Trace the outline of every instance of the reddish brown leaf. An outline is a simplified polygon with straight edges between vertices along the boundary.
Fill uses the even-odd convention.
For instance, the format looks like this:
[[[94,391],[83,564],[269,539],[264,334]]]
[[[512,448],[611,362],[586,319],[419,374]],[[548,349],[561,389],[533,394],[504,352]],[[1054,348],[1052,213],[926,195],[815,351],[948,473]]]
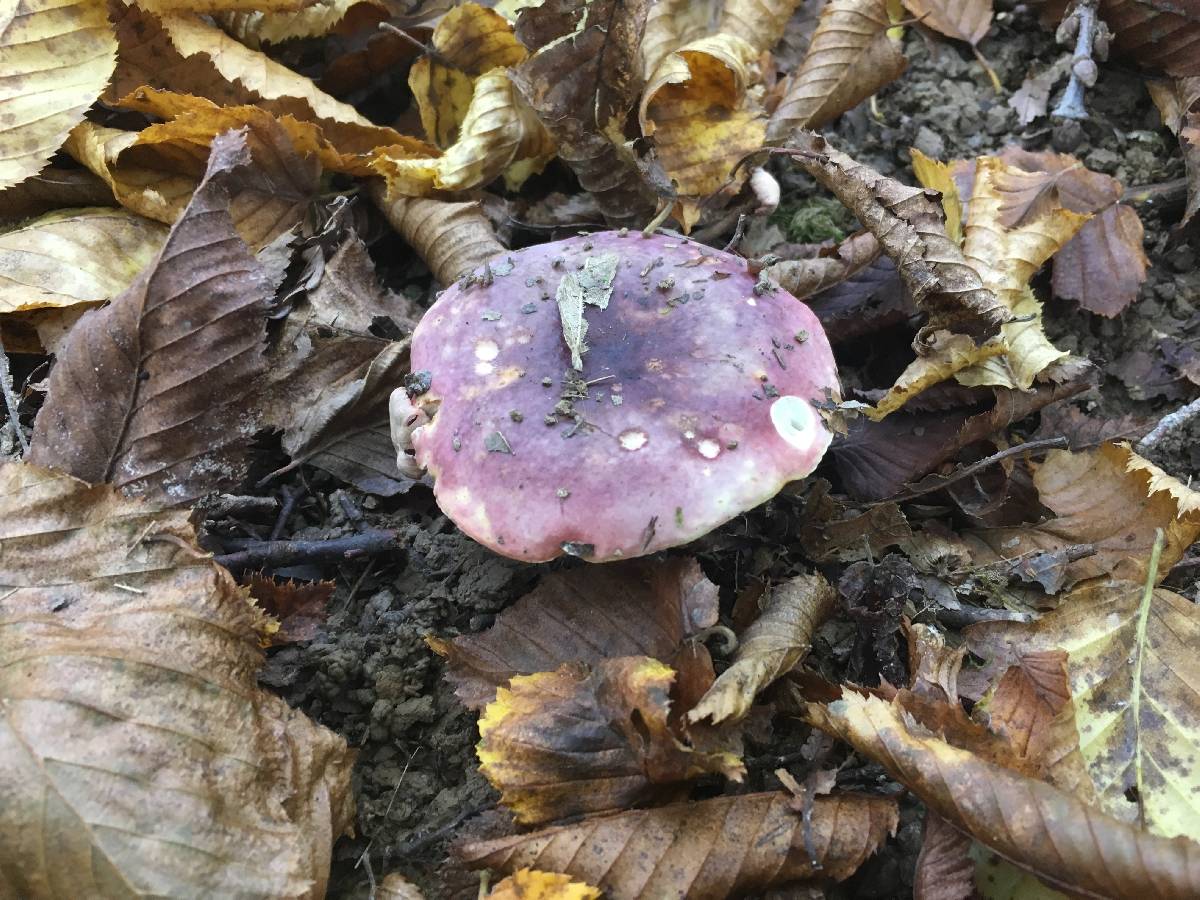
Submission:
[[[508,874],[525,867],[562,872],[600,887],[611,900],[669,897],[691,900],[714,900],[756,893],[776,884],[815,878],[845,880],[894,830],[899,818],[894,799],[847,794],[818,797],[811,804],[811,850],[807,848],[801,815],[794,810],[795,798],[779,791],[718,798],[586,819],[580,823],[461,846],[454,852],[473,868],[488,867]]]
[[[913,888],[913,900],[965,900],[973,895],[975,884],[975,865],[968,854],[972,842],[970,836],[953,827],[935,812],[927,811],[925,816],[922,845],[917,860]]]
[[[279,630],[270,635],[270,645],[278,645],[314,639],[319,633],[327,618],[327,604],[336,586],[333,581],[299,582],[292,580],[282,582],[261,573],[250,574],[247,585],[251,595],[261,608],[279,621]]]
[[[991,26],[993,13],[991,0],[903,0],[905,7],[924,24],[949,37],[967,42],[973,46],[979,43],[987,33]]]
[[[156,260],[135,283],[105,308],[86,313],[60,348],[59,361],[51,373],[47,399],[36,420],[30,462],[61,469],[91,483],[110,482],[127,492],[179,504],[239,483],[248,466],[244,451],[258,424],[245,408],[264,365],[265,311],[269,290],[265,274],[236,232],[229,213],[228,180],[250,160],[244,137],[236,132],[214,139],[205,177],[184,214],[174,226]]]
[[[1191,0],[1102,0],[1099,14],[1115,34],[1114,48],[1117,52],[1128,55],[1141,64],[1161,69],[1174,76],[1200,76],[1200,8]]]
[[[535,590],[501,613],[489,631],[448,640],[429,638],[430,646],[449,661],[447,677],[455,686],[457,696],[469,707],[479,708],[491,700],[497,688],[515,675],[556,670],[564,662],[598,663],[601,659],[641,655],[670,661],[687,637],[717,622],[717,591],[694,560],[675,558],[663,562],[635,561],[548,574]]]

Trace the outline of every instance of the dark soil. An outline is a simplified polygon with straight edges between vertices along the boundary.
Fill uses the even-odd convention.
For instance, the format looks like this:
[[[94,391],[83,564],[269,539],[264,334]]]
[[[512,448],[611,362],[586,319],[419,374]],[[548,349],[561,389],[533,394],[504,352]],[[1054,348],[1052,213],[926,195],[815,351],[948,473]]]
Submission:
[[[399,871],[422,886],[431,899],[450,895],[443,867],[447,842],[469,817],[495,806],[496,794],[477,771],[475,715],[464,710],[442,679],[442,665],[422,640],[430,633],[446,636],[485,629],[500,610],[527,591],[547,569],[500,559],[463,536],[439,513],[426,487],[389,500],[351,495],[372,526],[399,528],[404,550],[392,557],[349,563],[321,574],[338,581],[327,626],[318,639],[274,651],[261,678],[293,704],[343,735],[359,753],[354,782],[358,806],[357,836],[336,845],[332,897],[364,897],[387,872]],[[1181,178],[1184,169],[1174,137],[1162,128],[1140,75],[1115,63],[1102,65],[1100,84],[1087,95],[1093,118],[1081,124],[1040,119],[1024,130],[969,53],[945,40],[930,41],[910,30],[907,74],[877,97],[878,119],[866,103],[842,118],[828,133],[835,145],[886,173],[912,182],[908,147],[945,159],[987,153],[1011,143],[1075,154],[1091,168],[1111,174],[1127,187],[1159,184]],[[1197,342],[1200,275],[1194,270],[1195,245],[1172,231],[1182,208],[1182,194],[1138,205],[1153,267],[1137,303],[1115,319],[1100,318],[1057,299],[1047,301],[1048,328],[1059,346],[1095,360],[1101,369],[1097,386],[1069,403],[1095,420],[1116,421],[1131,415],[1151,422],[1195,393],[1179,370]],[[780,577],[807,567],[796,540],[802,509],[797,490],[734,522],[693,549],[709,577],[721,587],[726,613],[737,591],[755,579]],[[997,26],[981,48],[1011,93],[1028,73],[1047,67],[1061,52],[1028,12],[1000,2]],[[900,832],[840,893],[856,897],[907,897],[920,838],[920,808],[906,799]],[[782,715],[772,731],[749,744],[750,789],[778,786],[772,773],[782,755],[800,779],[815,755],[845,756]],[[856,638],[862,624],[843,614],[821,630],[815,663],[836,679],[903,664],[896,659],[863,660]],[[309,492],[293,514],[285,537],[324,537],[351,532],[343,507],[329,496],[339,486],[318,472],[306,471]],[[1162,446],[1156,461],[1185,480],[1195,466],[1193,433]],[[898,791],[876,768],[852,760],[842,771],[840,783],[865,789]],[[382,260],[408,287],[428,291],[419,266],[406,257]],[[814,189],[780,164],[785,208],[802,203]],[[1049,282],[1042,276],[1038,295],[1049,298]],[[839,357],[839,363],[851,371],[861,361]],[[1048,423],[1064,412],[1042,413]]]

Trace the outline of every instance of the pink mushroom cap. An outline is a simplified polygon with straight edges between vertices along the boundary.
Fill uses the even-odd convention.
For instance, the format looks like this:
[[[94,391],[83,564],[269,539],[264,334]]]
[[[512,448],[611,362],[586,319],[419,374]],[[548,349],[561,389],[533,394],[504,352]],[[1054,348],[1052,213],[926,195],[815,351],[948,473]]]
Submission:
[[[820,323],[808,307],[781,289],[751,274],[744,259],[682,238],[607,231],[528,248],[498,257],[442,294],[419,322],[411,343],[411,362],[417,387],[399,388],[392,396],[392,427],[402,468],[430,473],[439,506],[464,532],[502,555],[526,561],[546,561],[567,552],[597,562],[634,557],[688,542],[774,496],[786,483],[807,476],[820,461],[832,437],[817,406],[839,398],[835,360]],[[616,270],[606,308],[584,307],[587,326],[581,371],[574,369],[556,297],[561,279],[571,273],[583,278],[598,259]]]

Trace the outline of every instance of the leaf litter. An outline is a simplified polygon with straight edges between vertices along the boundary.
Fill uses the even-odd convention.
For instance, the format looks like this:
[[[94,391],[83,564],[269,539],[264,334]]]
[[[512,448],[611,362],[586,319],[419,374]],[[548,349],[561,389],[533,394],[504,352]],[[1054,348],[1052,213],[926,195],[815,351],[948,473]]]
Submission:
[[[1196,17],[1143,0],[1094,3],[1104,28],[1071,18],[1060,50],[1048,30],[1066,6],[869,0],[499,4],[181,2],[0,9],[6,85],[0,92],[1,323],[7,420],[0,434],[7,502],[0,601],[10,671],[0,677],[5,888],[27,897],[133,891],[342,897],[371,885],[382,896],[719,897],[848,881],[845,891],[883,896],[986,896],[1195,894],[1195,673],[1189,670],[1200,505],[1190,487],[1192,419],[1162,416],[1195,393],[1197,105],[1188,53],[1200,36]],[[409,373],[408,344],[438,286],[522,291],[516,310],[481,317],[510,348],[544,319],[560,332],[576,374],[587,361],[587,340],[628,341],[605,330],[605,307],[644,299],[612,289],[622,257],[603,253],[539,283],[505,280],[508,252],[601,223],[636,234],[661,227],[683,247],[745,247],[757,298],[781,285],[814,308],[836,349],[844,393],[823,412],[847,419],[818,473],[683,550],[614,564],[519,565],[480,549],[440,516],[427,482],[396,466],[388,394],[437,391],[439,373]],[[858,219],[825,244],[795,244],[779,229],[825,191]],[[592,401],[635,414],[630,373],[571,378],[577,428]],[[707,255],[690,268],[642,274],[651,306],[701,302]],[[515,411],[477,434],[494,463],[522,453],[539,419]],[[482,347],[489,374],[555,385],[563,373],[495,367]],[[53,58],[71,77],[48,91],[39,60]],[[28,862],[35,840],[73,882]],[[576,493],[555,485],[563,516],[576,515]],[[782,367],[795,335],[763,351]],[[1145,26],[1172,28],[1170,42],[1142,41]],[[1064,89],[1087,117],[1062,118]],[[1108,66],[1111,50],[1146,73]]]

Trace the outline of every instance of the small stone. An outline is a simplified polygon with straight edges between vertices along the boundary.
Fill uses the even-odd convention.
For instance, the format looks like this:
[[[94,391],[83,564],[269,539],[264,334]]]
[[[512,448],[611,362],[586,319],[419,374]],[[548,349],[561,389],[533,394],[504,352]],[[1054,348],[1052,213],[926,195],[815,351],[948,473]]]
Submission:
[[[1052,130],[1051,142],[1054,150],[1061,153],[1073,153],[1087,140],[1082,125],[1075,119],[1065,119],[1057,124]]]
[[[935,160],[941,159],[945,154],[945,142],[943,138],[927,126],[921,126],[913,141],[913,146],[922,153]]]

